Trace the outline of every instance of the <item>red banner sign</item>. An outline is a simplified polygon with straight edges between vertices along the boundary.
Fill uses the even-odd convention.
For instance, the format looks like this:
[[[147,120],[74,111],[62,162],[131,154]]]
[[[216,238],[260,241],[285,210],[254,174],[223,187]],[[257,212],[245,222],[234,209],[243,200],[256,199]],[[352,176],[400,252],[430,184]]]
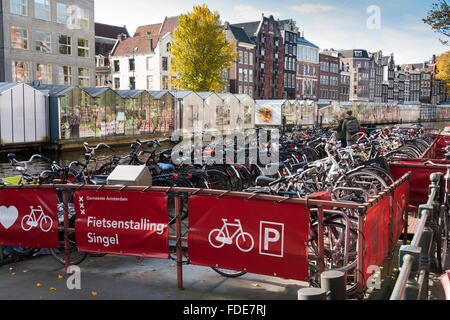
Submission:
[[[21,190],[0,190],[0,245],[43,248],[58,248],[58,221],[56,192],[54,190],[38,189],[25,189]]]
[[[196,195],[189,198],[189,224],[190,230],[188,236],[189,258],[192,264],[223,268],[304,281],[308,276],[308,261],[307,248],[309,225],[309,212],[305,206],[295,204],[283,203],[276,204],[272,202],[261,200],[246,200],[242,198],[230,197],[223,197],[219,199],[213,196],[203,195]]]
[[[392,230],[394,245],[399,240],[402,233],[404,229],[404,222],[405,224],[404,218],[408,205],[407,203],[408,181],[406,181],[396,189],[394,193],[393,204],[393,213],[392,226],[393,230]]]
[[[389,251],[389,222],[390,218],[389,203],[390,197],[388,196],[367,211],[364,232],[364,241],[365,245],[364,258],[364,273],[366,278],[370,276],[369,271],[374,269],[370,266],[381,266],[385,257]]]
[[[424,167],[423,162],[406,161],[402,161],[398,163],[391,163],[390,166],[391,172],[393,176],[396,180],[400,179],[401,177],[411,171],[410,184],[410,196],[409,194],[410,204],[413,205],[418,206],[427,202],[428,198],[428,190],[431,183],[430,178],[430,174],[437,172],[442,172],[445,176],[446,172],[446,168],[438,168],[428,165]]]
[[[77,245],[80,252],[99,252],[109,254],[114,254],[150,257],[154,258],[167,259],[169,255],[168,234],[168,222],[167,195],[163,193],[146,193],[126,191],[121,192],[111,191],[77,191],[75,195],[76,221],[75,228]]]

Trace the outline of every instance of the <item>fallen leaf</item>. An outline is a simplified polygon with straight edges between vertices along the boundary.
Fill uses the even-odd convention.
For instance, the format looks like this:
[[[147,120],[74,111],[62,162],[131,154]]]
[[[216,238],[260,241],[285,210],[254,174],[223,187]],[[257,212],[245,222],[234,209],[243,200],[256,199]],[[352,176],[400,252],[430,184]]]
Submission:
[[[13,272],[13,273],[10,274],[14,276],[17,274]]]
[[[9,268],[10,272],[11,271],[15,269],[12,267]]]
[[[56,288],[52,287],[50,287],[51,292],[52,291],[56,291]]]
[[[257,283],[253,283],[252,286],[255,287],[259,287],[261,286]]]
[[[175,264],[172,264],[171,267],[175,267]]]
[[[23,270],[23,273],[27,273],[29,271],[27,270]]]
[[[97,296],[97,292],[93,291],[91,292],[92,296]]]
[[[37,287],[41,287],[42,285],[39,283],[36,284]]]
[[[206,269],[206,272],[210,272],[210,269]]]
[[[64,277],[62,275],[58,275],[58,279],[62,279]]]

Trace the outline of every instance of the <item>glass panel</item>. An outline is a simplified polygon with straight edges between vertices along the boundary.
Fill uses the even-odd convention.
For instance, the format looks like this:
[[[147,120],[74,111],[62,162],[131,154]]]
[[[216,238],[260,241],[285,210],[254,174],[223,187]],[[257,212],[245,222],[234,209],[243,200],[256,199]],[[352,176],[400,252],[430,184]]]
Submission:
[[[90,69],[88,68],[78,68],[78,71],[79,85],[83,87],[90,87]]]
[[[36,31],[36,50],[39,51],[46,53],[51,53],[51,33],[44,32],[40,31]]]
[[[30,62],[26,61],[12,61],[12,81],[15,82],[22,82],[29,83],[31,82],[30,75]]]
[[[71,55],[72,53],[72,41],[70,36],[62,35],[60,35],[59,38],[59,52],[62,54],[67,55]]]
[[[28,30],[24,28],[16,27],[12,26],[11,29],[11,46],[14,48],[29,50],[28,43]]]
[[[89,57],[89,40],[87,39],[78,38],[78,56],[81,57]]]
[[[41,84],[52,84],[52,65],[50,64],[45,64],[37,63],[36,66],[36,79],[40,81]]]
[[[50,0],[35,0],[35,18],[50,21],[51,19],[51,15]]]
[[[26,16],[28,15],[28,9],[27,11],[28,5],[27,0],[11,0],[10,2],[11,12],[12,14],[16,14]]]

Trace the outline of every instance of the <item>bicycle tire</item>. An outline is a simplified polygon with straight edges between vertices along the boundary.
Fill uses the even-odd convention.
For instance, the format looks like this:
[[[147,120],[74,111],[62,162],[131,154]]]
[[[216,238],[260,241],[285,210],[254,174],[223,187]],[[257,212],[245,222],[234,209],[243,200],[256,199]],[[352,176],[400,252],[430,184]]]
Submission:
[[[248,273],[244,271],[239,271],[228,269],[219,268],[215,267],[212,267],[213,270],[219,274],[227,278],[238,278]]]
[[[73,240],[68,242],[71,244],[71,249],[70,264],[73,265],[77,265],[84,261],[87,257],[87,253],[78,251],[78,250]],[[65,265],[66,261],[65,256],[65,242],[63,241],[59,241],[59,247],[57,248],[51,248],[50,251],[54,259],[58,262],[64,265]]]
[[[449,222],[448,215],[446,210],[441,210],[441,214],[440,214],[438,226],[437,225],[436,243],[435,245],[436,249],[434,257],[434,262],[436,269],[437,273],[440,274],[445,271],[447,252],[448,254],[449,236]]]

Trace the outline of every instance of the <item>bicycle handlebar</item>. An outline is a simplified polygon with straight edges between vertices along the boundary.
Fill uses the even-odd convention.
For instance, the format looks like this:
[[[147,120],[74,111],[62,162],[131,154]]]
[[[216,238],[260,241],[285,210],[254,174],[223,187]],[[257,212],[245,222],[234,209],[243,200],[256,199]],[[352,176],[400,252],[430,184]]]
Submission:
[[[86,152],[91,153],[96,150],[97,150],[102,146],[104,146],[113,152],[114,152],[114,149],[110,146],[105,143],[100,143],[95,147],[89,147],[89,144],[86,142],[84,142],[83,145],[86,151]]]

